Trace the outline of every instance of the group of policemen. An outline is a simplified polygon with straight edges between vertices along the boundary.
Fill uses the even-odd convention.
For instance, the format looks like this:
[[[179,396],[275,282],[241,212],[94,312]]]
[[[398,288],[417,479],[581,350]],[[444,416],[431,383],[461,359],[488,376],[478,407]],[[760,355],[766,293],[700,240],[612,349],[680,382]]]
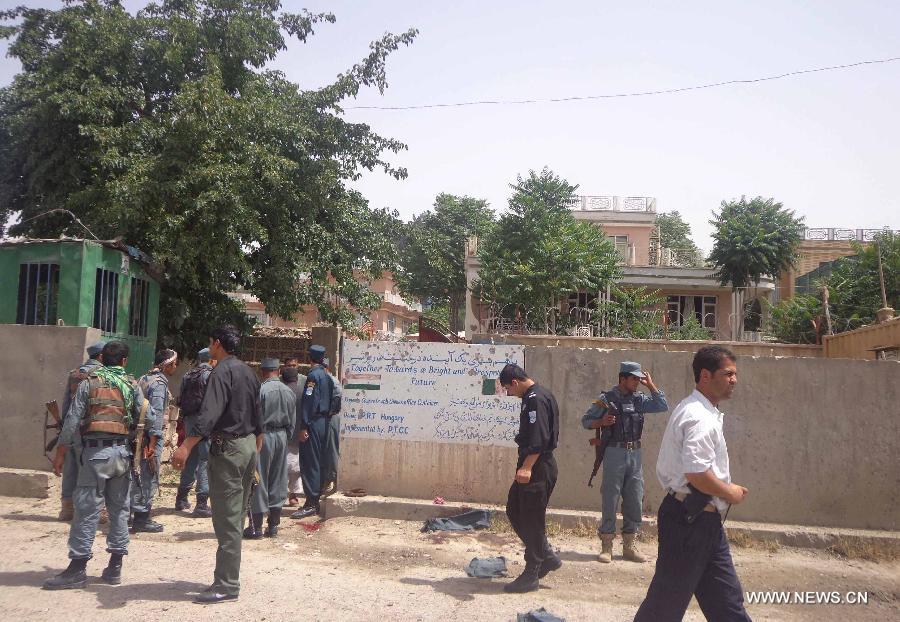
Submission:
[[[667,495],[660,507],[658,522],[659,544],[656,571],[635,621],[681,621],[691,598],[695,597],[708,620],[750,621],[743,604],[743,592],[735,571],[723,525],[729,507],[746,499],[747,488],[732,483],[719,403],[730,398],[737,381],[736,356],[721,346],[705,346],[696,353],[692,366],[697,388],[675,408],[668,421],[657,463],[657,475]],[[666,396],[637,362],[621,362],[617,385],[601,394],[581,419],[584,429],[598,430],[598,461],[603,465],[602,510],[598,533],[601,542],[600,563],[611,563],[618,504],[622,507],[623,559],[640,563],[646,561],[634,544],[641,525],[643,496],[641,441],[645,415],[668,411]],[[514,480],[509,491],[506,512],[512,527],[525,546],[525,567],[521,575],[503,587],[506,592],[521,593],[540,589],[538,581],[564,564],[546,538],[546,509],[559,475],[553,452],[558,445],[559,409],[552,393],[535,382],[519,365],[507,364],[498,378],[508,395],[522,398],[517,437],[518,459]],[[649,395],[638,391],[641,384],[649,390]]]
[[[320,499],[337,488],[341,387],[329,371],[325,348],[314,344],[308,353],[313,365],[307,377],[299,373],[298,360],[265,359],[261,365],[263,379],[261,385],[253,371],[233,356],[240,338],[233,326],[215,330],[210,347],[197,352],[196,365],[183,377],[179,394],[179,446],[171,461],[181,472],[175,505],[176,511],[190,510],[189,493],[196,482],[196,502],[192,516],[211,517],[219,542],[215,580],[210,589],[198,597],[198,602],[217,602],[237,597],[241,537],[253,539],[277,534],[282,508],[288,500],[288,471],[299,469],[306,503],[290,516],[298,519],[318,514]],[[168,383],[178,364],[178,353],[165,349],[156,353],[153,368],[137,380],[125,373],[129,347],[121,341],[96,342],[87,349],[88,361],[69,373],[63,402],[62,423],[53,470],[63,477],[61,519],[71,520],[68,569],[44,582],[44,589],[83,588],[97,524],[106,519],[110,525],[106,544],[111,559],[101,578],[112,585],[121,582],[122,557],[127,553],[129,532],[162,532],[163,526],[149,518],[159,487],[159,473],[166,427],[175,404]],[[239,439],[247,459],[235,483],[232,460],[221,460]],[[288,445],[294,443],[300,447],[290,468]],[[247,528],[239,532],[248,507],[250,517]],[[265,516],[269,519],[264,533],[261,525]],[[237,544],[233,532],[238,525]]]
[[[169,388],[169,379],[174,373],[178,363],[177,354],[171,350],[165,349],[157,352],[153,368],[134,383],[149,404],[143,421],[144,439],[139,464],[134,468],[141,472],[129,494],[129,523],[131,532],[160,532],[164,527],[150,519],[151,508],[159,487],[159,469],[166,426],[174,403]],[[75,489],[86,478],[80,474],[79,452],[82,448],[82,434],[73,433],[65,438],[60,434],[54,470],[62,476],[60,520],[71,521],[76,514]],[[69,372],[61,409],[63,429],[81,384],[95,376],[97,371],[105,366],[116,367],[115,365],[104,365],[103,352],[106,342],[100,341],[87,348],[88,359],[80,367]],[[106,394],[100,386],[92,386],[94,392],[89,394],[89,404],[82,416],[92,416],[101,421],[115,421],[118,396]],[[107,507],[100,507],[99,523],[105,523],[109,520]]]
[[[291,504],[290,473],[298,470],[289,456],[296,454],[306,503],[290,516],[297,519],[318,514],[320,498],[336,486],[340,399],[340,385],[330,373],[324,347],[313,344],[308,354],[314,364],[306,377],[299,373],[295,361],[263,360],[261,384],[255,372],[234,356],[241,337],[235,328],[228,326],[211,331],[209,348],[198,352],[198,365],[183,378],[181,392],[185,438],[172,456],[172,465],[182,471],[175,507],[186,510],[191,486],[197,481],[196,515],[211,515],[218,542],[213,584],[194,600],[206,604],[238,599],[241,539],[277,535],[283,506]],[[63,474],[63,512],[70,507],[73,515],[69,538],[69,568],[44,583],[46,589],[80,588],[86,584],[86,569],[104,503],[108,512],[107,550],[111,556],[101,578],[109,584],[121,583],[122,559],[128,552],[130,516],[132,532],[163,530],[149,518],[158,483],[164,426],[173,399],[167,387],[179,359],[173,350],[158,351],[153,368],[137,382],[125,372],[129,347],[121,341],[92,345],[85,364],[70,373],[54,470]],[[697,389],[678,404],[667,422],[656,473],[667,494],[659,510],[659,546],[656,572],[636,620],[680,620],[694,595],[708,619],[749,621],[722,524],[730,506],[744,501],[748,489],[732,483],[719,403],[730,398],[737,381],[736,356],[725,348],[708,345],[696,353],[692,366]],[[644,562],[634,543],[642,521],[643,483],[641,440],[645,414],[668,411],[666,396],[637,362],[622,362],[617,385],[601,394],[581,419],[584,428],[601,431],[603,471],[600,562],[611,563],[618,503],[622,504],[623,559]],[[558,444],[560,412],[553,394],[535,382],[519,365],[509,364],[501,372],[498,380],[508,395],[522,398],[517,444],[519,456],[507,503],[508,519],[525,546],[525,571],[503,589],[511,593],[538,590],[540,579],[564,565],[546,537],[546,509],[559,473],[553,453]],[[250,521],[243,529],[249,507]]]

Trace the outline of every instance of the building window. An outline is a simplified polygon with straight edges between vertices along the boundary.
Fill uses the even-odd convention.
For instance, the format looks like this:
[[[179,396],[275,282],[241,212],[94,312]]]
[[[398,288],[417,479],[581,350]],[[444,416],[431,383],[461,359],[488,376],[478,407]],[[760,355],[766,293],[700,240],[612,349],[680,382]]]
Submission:
[[[31,325],[49,325],[57,323],[59,284],[59,265],[47,263],[22,263],[20,267],[16,323]]]
[[[118,310],[117,306],[119,285],[117,273],[97,267],[96,273],[93,327],[108,333],[115,333],[117,329],[117,318]]]
[[[388,332],[393,333],[396,331],[396,318],[393,314],[389,314],[387,320],[387,328]]]
[[[669,326],[675,328],[683,326],[686,319],[692,315],[702,327],[715,330],[717,326],[717,296],[685,296],[669,295],[667,299],[667,313]]]
[[[614,244],[616,250],[620,256],[622,262],[627,264],[628,256],[628,235],[615,235],[613,236],[608,236],[609,240]]]
[[[142,337],[146,337],[148,333],[149,282],[143,279],[131,277],[131,290],[129,308],[129,334],[135,336]]]

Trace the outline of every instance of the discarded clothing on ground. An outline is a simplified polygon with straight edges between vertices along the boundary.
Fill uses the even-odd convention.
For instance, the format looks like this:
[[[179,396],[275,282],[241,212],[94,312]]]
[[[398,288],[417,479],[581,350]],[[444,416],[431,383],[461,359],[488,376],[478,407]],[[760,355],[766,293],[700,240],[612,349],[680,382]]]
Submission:
[[[526,613],[521,613],[517,614],[517,622],[565,622],[565,619],[554,615],[546,610],[543,606],[541,608],[530,611]]]
[[[431,518],[426,520],[422,530],[423,532],[444,531],[470,531],[478,529],[487,529],[490,525],[491,512],[487,510],[470,510],[461,514],[455,516],[444,518]]]
[[[466,573],[469,577],[480,578],[489,578],[504,577],[508,576],[507,571],[506,558],[502,556],[497,557],[483,558],[473,558],[465,569]]]

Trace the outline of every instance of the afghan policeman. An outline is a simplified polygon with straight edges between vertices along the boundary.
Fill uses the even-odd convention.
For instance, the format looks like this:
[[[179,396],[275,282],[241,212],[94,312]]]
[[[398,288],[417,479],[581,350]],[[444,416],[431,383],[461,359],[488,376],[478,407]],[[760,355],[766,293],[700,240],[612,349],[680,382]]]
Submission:
[[[646,596],[635,617],[636,622],[672,622],[681,621],[693,595],[708,621],[750,622],[744,605],[742,588],[737,577],[723,525],[729,507],[746,499],[748,489],[731,482],[728,453],[723,431],[723,413],[717,408],[721,402],[731,398],[737,382],[736,358],[732,352],[720,346],[705,346],[696,353],[692,366],[697,388],[677,405],[669,419],[662,439],[656,472],[663,489],[668,492],[658,510],[659,545],[655,572]]]
[[[558,446],[559,422],[558,405],[552,393],[537,384],[518,365],[508,364],[500,372],[499,381],[509,396],[521,397],[520,425],[515,441],[518,446],[517,472],[509,491],[506,511],[512,527],[525,545],[525,568],[521,575],[504,587],[504,591],[516,593],[530,592],[539,589],[539,579],[562,567],[562,561],[551,547],[546,537],[546,509],[557,480],[558,470],[553,451]]]
[[[134,379],[125,372],[129,350],[126,343],[111,340],[102,349],[104,365],[93,369],[87,378],[79,384],[63,425],[53,467],[61,471],[67,452],[74,451],[78,468],[76,487],[73,494],[74,514],[68,541],[70,563],[66,570],[44,582],[43,587],[50,590],[77,588],[87,585],[86,566],[92,555],[92,548],[104,500],[109,513],[109,528],[107,536],[107,551],[111,554],[108,565],[102,574],[102,579],[109,584],[121,584],[122,558],[128,553],[129,536],[127,523],[129,511],[128,493],[131,479],[132,457],[129,438],[143,414],[146,424],[153,425],[153,415]]]
[[[79,367],[70,371],[68,375],[60,412],[63,423],[74,396],[80,383],[88,377],[90,372],[96,368],[102,366],[102,349],[107,342],[101,340],[86,348],[88,359]],[[62,469],[61,494],[61,507],[58,519],[67,522],[73,519],[74,511],[72,498],[76,483],[78,470],[74,451],[65,453],[65,461]]]
[[[195,598],[195,603],[212,604],[238,599],[240,589],[240,571],[243,519],[246,514],[263,432],[260,422],[259,403],[260,385],[255,372],[234,355],[240,344],[240,334],[234,326],[223,326],[212,331],[210,335],[210,355],[218,362],[209,378],[207,388],[194,429],[195,435],[188,436],[172,457],[172,466],[182,470],[192,449],[205,437],[210,437],[209,474],[213,526],[218,542],[213,585]]]
[[[340,456],[340,429],[341,425],[340,416],[342,397],[342,389],[339,381],[332,373],[330,362],[327,357],[323,359],[322,364],[331,379],[333,390],[331,405],[329,410],[327,436],[322,456],[323,457],[321,471],[322,487],[321,496],[328,496],[337,491],[337,479]]]
[[[193,447],[181,473],[175,504],[176,511],[189,510],[188,496],[195,481],[197,485],[196,494],[196,504],[192,516],[209,518],[212,514],[208,504],[209,494],[208,459],[210,442],[208,438],[204,438]],[[197,364],[182,379],[180,387],[179,402],[186,435],[194,435],[194,429],[211,372],[213,371],[215,361],[211,362],[209,348],[203,348],[197,354]]]
[[[132,487],[131,508],[133,515],[131,531],[135,533],[141,532],[158,533],[163,531],[163,525],[150,519],[152,504],[159,487],[159,473],[163,448],[164,428],[168,419],[169,407],[173,400],[168,387],[169,379],[174,373],[177,366],[178,357],[176,351],[165,349],[156,352],[153,369],[139,379],[138,384],[146,397],[154,414],[154,425],[146,427],[143,456],[139,456],[141,473],[140,483]]]
[[[307,376],[301,400],[301,410],[298,419],[302,481],[306,499],[304,506],[291,515],[291,519],[299,519],[318,514],[321,489],[321,470],[323,450],[327,441],[328,420],[334,388],[331,378],[322,364],[326,351],[322,345],[311,345],[309,355],[314,364]]]
[[[287,502],[288,490],[287,463],[286,449],[287,440],[293,436],[296,419],[296,394],[279,380],[279,359],[267,358],[261,364],[263,379],[260,390],[260,413],[264,436],[259,456],[258,467],[260,482],[251,501],[252,514],[251,523],[244,531],[244,538],[256,539],[262,536],[262,524],[263,516],[268,513],[266,536],[273,537],[277,535],[283,505]]]
[[[622,534],[623,542],[623,559],[636,562],[646,562],[645,558],[637,551],[635,539],[642,522],[642,508],[644,487],[641,452],[641,438],[645,414],[667,411],[668,406],[664,393],[656,387],[649,373],[642,370],[641,365],[635,362],[621,362],[618,385],[601,395],[582,418],[582,426],[587,429],[604,428],[604,440],[607,444],[603,461],[602,498],[602,515],[598,530],[601,541],[600,563],[612,562],[612,547],[615,536],[616,510],[621,497],[623,520]],[[645,385],[651,392],[650,396],[636,391],[639,385]]]
[[[300,457],[300,445],[296,433],[288,437],[287,452],[288,484],[288,506],[294,507],[299,505],[299,496],[303,494],[301,480]],[[281,378],[283,383],[294,392],[296,399],[296,409],[299,415],[302,393],[306,379],[306,375],[300,374],[296,364],[289,364],[290,361],[296,361],[296,358],[285,359],[285,364],[281,372]]]

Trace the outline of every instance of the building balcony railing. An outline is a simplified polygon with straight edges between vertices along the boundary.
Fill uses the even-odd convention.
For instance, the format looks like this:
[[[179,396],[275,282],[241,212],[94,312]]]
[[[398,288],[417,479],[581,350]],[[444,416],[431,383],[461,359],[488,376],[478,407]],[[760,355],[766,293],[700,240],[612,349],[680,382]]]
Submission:
[[[572,198],[569,205],[570,209],[576,211],[605,211],[639,213],[656,213],[656,199],[651,197],[594,196],[580,195]]]
[[[703,259],[701,255],[692,249],[665,248],[660,245],[658,239],[651,239],[651,243],[649,249],[649,264],[652,266],[675,267],[689,268],[703,266]]]
[[[417,302],[408,302],[399,294],[389,292],[385,292],[381,294],[384,301],[398,306],[404,307],[412,311],[422,312],[422,305]]]
[[[806,228],[803,235],[804,239],[814,241],[845,241],[872,242],[877,234],[891,230],[887,229],[859,229],[837,228]],[[895,231],[896,234],[900,234],[900,231]]]

